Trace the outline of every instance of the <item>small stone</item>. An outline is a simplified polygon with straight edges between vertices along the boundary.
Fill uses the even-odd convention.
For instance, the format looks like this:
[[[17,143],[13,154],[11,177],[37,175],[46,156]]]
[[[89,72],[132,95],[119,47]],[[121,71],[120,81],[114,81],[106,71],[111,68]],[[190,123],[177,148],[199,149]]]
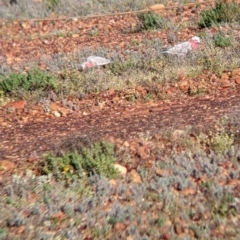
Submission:
[[[157,168],[155,171],[155,172],[158,176],[163,177],[169,176],[170,172],[170,170],[168,170]]]
[[[191,188],[188,188],[181,191],[181,193],[185,196],[190,195],[194,195],[195,194],[195,190]]]
[[[133,240],[133,237],[131,236],[129,236],[125,239],[128,240]]]
[[[162,4],[156,4],[149,7],[149,8],[154,11],[156,12],[161,11],[165,9],[165,6]]]
[[[117,222],[114,226],[114,230],[119,231],[123,231],[126,227],[123,223]]]
[[[1,160],[0,163],[0,171],[2,170],[6,171],[9,170],[14,169],[15,165],[14,163],[8,160]]]
[[[126,175],[127,171],[126,167],[123,166],[119,164],[114,164],[114,167],[119,171],[120,175]]]
[[[25,231],[26,227],[24,226],[20,226],[19,228],[18,226],[17,233],[17,234],[21,234]]]
[[[24,29],[28,29],[30,27],[26,22],[22,22],[21,25],[22,28]]]
[[[116,185],[117,187],[117,182],[113,179],[112,178],[109,182],[111,185],[115,187]]]
[[[62,117],[66,117],[68,115],[69,111],[66,109],[62,107],[60,108],[58,109],[60,110],[58,110]]]
[[[61,117],[61,114],[57,111],[53,111],[53,115],[56,117]]]
[[[72,37],[75,38],[79,37],[79,34],[72,34]]]
[[[222,77],[220,78],[224,81],[228,81],[229,77],[230,76],[226,73],[223,73]]]
[[[132,170],[130,173],[132,181],[132,182],[137,183],[141,183],[142,182],[141,179],[140,175],[135,171],[137,170]]]
[[[240,84],[240,76],[236,76],[235,78],[234,76],[234,80],[236,84]]]
[[[229,88],[231,86],[231,82],[228,80],[221,80],[220,83],[223,88]]]
[[[5,107],[9,108],[10,106],[10,108],[19,109],[24,109],[27,103],[25,100],[19,100],[21,101],[17,101],[11,102],[6,104]]]
[[[59,212],[58,212],[52,215],[51,219],[60,221],[64,220],[65,216],[65,214],[61,211]]]

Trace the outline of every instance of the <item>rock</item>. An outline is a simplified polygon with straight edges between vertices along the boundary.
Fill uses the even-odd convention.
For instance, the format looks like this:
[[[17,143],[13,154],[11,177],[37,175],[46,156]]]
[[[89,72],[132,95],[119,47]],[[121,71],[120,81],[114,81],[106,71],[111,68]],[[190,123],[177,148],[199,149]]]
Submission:
[[[151,6],[148,8],[155,12],[159,12],[164,10],[165,8],[166,7],[162,4],[156,4]]]
[[[51,219],[55,220],[60,221],[64,220],[65,216],[65,214],[61,211],[59,212],[58,212],[52,215],[51,218]]]
[[[26,227],[27,226],[21,226],[17,228],[17,234],[21,234],[25,231]]]
[[[228,80],[221,80],[220,83],[221,87],[225,88],[229,88],[231,86],[231,82]]]
[[[141,179],[140,175],[135,171],[137,170],[132,170],[130,173],[131,178],[132,182],[137,183],[141,183],[142,182]]]
[[[129,236],[125,239],[128,240],[132,240],[135,239],[131,236]]]
[[[8,103],[4,106],[4,107],[16,109],[24,109],[27,103],[25,100],[19,100],[21,101],[16,101]]]
[[[126,228],[125,224],[118,222],[115,224],[114,225],[114,230],[118,231],[122,231]]]
[[[236,84],[240,84],[240,76],[237,76],[232,79],[234,80]]]
[[[155,172],[158,176],[163,177],[169,176],[170,172],[170,170],[168,170],[157,168],[155,171]]]
[[[194,195],[196,191],[192,188],[188,188],[181,191],[181,193],[185,196],[190,195]]]
[[[62,117],[66,117],[68,115],[69,111],[66,109],[62,107],[60,108],[58,109],[60,110],[58,110]]]
[[[176,88],[174,87],[170,87],[166,89],[166,92],[168,95],[172,95],[176,94]]]
[[[116,187],[117,186],[117,182],[113,179],[112,178],[109,182],[112,186]]]
[[[60,117],[62,115],[57,111],[53,111],[53,115],[56,117]]]
[[[15,164],[12,162],[8,160],[1,160],[0,163],[0,170],[5,171],[11,170],[15,168]]]
[[[229,79],[229,75],[227,73],[223,73],[221,78],[223,81],[227,81]]]
[[[119,164],[114,164],[114,167],[119,171],[120,175],[126,175],[127,171],[126,167],[123,166]]]

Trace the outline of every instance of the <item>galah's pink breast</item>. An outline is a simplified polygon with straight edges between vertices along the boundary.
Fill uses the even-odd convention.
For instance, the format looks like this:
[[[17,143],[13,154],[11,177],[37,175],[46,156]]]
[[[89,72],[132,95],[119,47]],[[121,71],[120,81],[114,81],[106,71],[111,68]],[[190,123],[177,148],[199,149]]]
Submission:
[[[86,66],[87,68],[91,68],[95,66],[95,64],[93,62],[89,61],[87,63],[86,61]]]
[[[195,50],[198,48],[198,44],[200,44],[195,41],[190,40],[192,41],[190,41],[192,49]]]

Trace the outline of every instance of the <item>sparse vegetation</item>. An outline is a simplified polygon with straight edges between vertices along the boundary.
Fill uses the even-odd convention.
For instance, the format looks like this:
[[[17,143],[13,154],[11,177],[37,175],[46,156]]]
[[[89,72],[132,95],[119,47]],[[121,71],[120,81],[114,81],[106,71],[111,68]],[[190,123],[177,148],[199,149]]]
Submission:
[[[11,73],[5,76],[1,76],[0,79],[0,89],[4,94],[8,94],[14,97],[15,96],[19,96],[24,91],[34,92],[39,91],[44,91],[53,90],[57,88],[58,84],[57,78],[50,74],[35,68],[36,69],[33,69],[27,73]]]
[[[47,2],[46,3],[49,10],[53,11],[61,4],[61,0],[47,0]]]
[[[239,22],[240,20],[240,9],[238,4],[234,2],[230,3],[222,1],[217,1],[216,4],[215,8],[208,9],[201,12],[200,17],[199,23],[198,23],[200,27],[205,28],[211,27],[216,24],[217,24],[224,22],[228,22],[226,23],[233,22]]]
[[[115,161],[113,145],[109,143],[105,142],[100,142],[92,145],[88,147],[82,147],[80,153],[74,152],[67,153],[63,156],[54,156],[50,154],[46,156],[41,164],[41,169],[44,174],[51,174],[58,180],[65,180],[70,181],[75,178],[80,178],[88,174],[100,174],[108,178],[116,178],[118,174],[117,170],[114,168],[113,164]]]
[[[0,239],[147,239],[238,239],[240,235],[240,209],[239,190],[240,168],[240,114],[238,100],[240,68],[239,25],[239,6],[234,3],[217,2],[215,8],[202,11],[198,24],[199,8],[186,8],[178,1],[176,18],[188,19],[175,23],[175,16],[171,21],[152,12],[142,14],[126,23],[124,14],[112,16],[107,20],[94,18],[82,23],[76,18],[69,20],[26,21],[19,24],[14,22],[9,32],[5,23],[1,24],[3,46],[8,48],[0,58],[0,104],[13,100],[7,105],[0,106],[0,134],[1,138],[0,161]],[[34,9],[31,1],[23,0],[8,6],[9,12],[0,7],[0,16],[5,18],[46,16],[74,16],[136,10],[160,2],[151,0],[139,1],[119,0],[75,1],[55,0],[33,1]],[[194,34],[201,37],[202,47],[183,58],[162,56],[163,49]],[[91,54],[111,59],[111,65],[80,71],[79,65]],[[223,115],[214,108],[222,110],[228,105],[226,98],[237,106],[230,116],[217,122],[214,114]],[[35,59],[24,59],[19,56],[26,43],[39,54]],[[196,25],[209,28],[198,32]],[[29,106],[34,98],[38,106]],[[28,97],[27,102],[14,100]],[[25,107],[19,106],[19,102],[27,103]],[[22,34],[13,37],[14,31]],[[218,29],[214,24],[223,24]],[[50,150],[41,155],[45,149]]]
[[[231,37],[227,37],[223,34],[225,33],[221,33],[221,32],[217,34],[214,37],[214,45],[217,47],[223,47],[223,48],[231,46],[233,43],[233,38]]]
[[[140,164],[135,172],[135,176],[140,176],[141,182],[133,183],[133,176],[130,172],[124,179],[116,179],[116,184],[112,185],[101,173],[105,172],[110,173],[107,167],[113,161],[97,161],[108,148],[112,159],[113,147],[105,143],[92,144],[90,148],[82,148],[82,153],[72,153],[59,157],[51,155],[44,157],[46,175],[35,176],[29,169],[23,176],[14,174],[10,183],[4,184],[0,200],[2,215],[0,223],[1,230],[0,234],[14,236],[13,232],[8,232],[8,226],[15,228],[27,226],[37,220],[39,228],[47,224],[51,225],[52,237],[63,237],[67,233],[69,238],[90,236],[99,239],[111,237],[116,237],[126,238],[131,230],[131,237],[138,238],[140,234],[147,235],[152,239],[159,238],[167,228],[172,238],[178,238],[180,229],[188,229],[195,238],[205,238],[217,231],[221,221],[221,226],[229,229],[232,219],[239,221],[238,217],[237,202],[232,189],[228,185],[222,186],[219,181],[227,180],[228,176],[224,175],[223,164],[227,161],[232,167],[231,179],[239,179],[239,162],[234,161],[239,154],[236,150],[230,154],[210,152],[206,153],[205,144],[202,142],[198,144],[193,144],[191,149],[180,152],[173,148],[167,153],[163,155],[165,161],[156,161],[151,167],[145,168]],[[38,227],[33,230],[26,228],[22,236],[39,236]],[[150,144],[158,149],[158,142],[164,138],[159,137],[157,142],[151,137],[145,140],[145,144]],[[33,194],[37,194],[38,200],[34,205],[27,199]],[[11,216],[11,210],[16,207],[23,210]],[[231,236],[238,236],[239,230],[235,228],[231,230]],[[80,169],[88,172],[96,169],[95,174],[85,175]],[[189,141],[188,135],[193,133],[190,129],[182,137]],[[171,135],[162,133],[166,141],[168,136],[170,143],[172,140]],[[79,148],[71,142],[68,146],[73,149]],[[84,227],[85,231],[79,232],[75,228]],[[114,230],[119,227],[124,227],[121,232]],[[65,222],[69,222],[73,223],[66,228]],[[28,217],[24,217],[25,210],[29,212]],[[66,186],[64,183],[66,179],[71,179]],[[130,155],[134,158],[134,154],[129,150]],[[66,141],[61,147],[66,148]],[[208,148],[212,149],[213,145],[209,144]],[[222,127],[223,134],[227,131]],[[205,135],[207,140],[212,137]],[[192,203],[186,206],[186,201]],[[224,231],[223,236],[229,234]],[[42,208],[46,209],[43,215]],[[185,236],[190,236],[188,231]],[[158,156],[152,155],[154,159]]]
[[[164,29],[166,25],[167,20],[162,17],[159,15],[153,12],[146,12],[148,13],[143,13],[139,14],[139,18],[141,21],[144,29],[147,30],[160,29]]]

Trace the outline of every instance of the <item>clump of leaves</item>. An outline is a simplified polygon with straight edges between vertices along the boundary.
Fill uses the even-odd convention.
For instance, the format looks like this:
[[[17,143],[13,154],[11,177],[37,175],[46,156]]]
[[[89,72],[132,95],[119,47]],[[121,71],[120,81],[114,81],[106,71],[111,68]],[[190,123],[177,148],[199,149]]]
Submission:
[[[145,12],[147,13],[142,13],[138,16],[141,22],[144,29],[147,30],[160,29],[165,28],[166,24],[166,19],[165,19],[157,14],[153,12]]]
[[[6,76],[0,77],[0,91],[2,91],[6,94],[14,94],[14,92],[19,91],[25,90],[26,91],[36,91],[41,90],[43,91],[52,89],[52,90],[57,88],[58,84],[57,78],[50,74],[45,72],[38,69],[32,69],[32,70],[27,73],[28,74],[20,73],[10,73],[10,74]]]
[[[59,180],[72,180],[76,178],[81,178],[87,174],[92,174],[94,173],[103,175],[108,178],[115,178],[118,176],[118,172],[114,166],[115,159],[114,152],[114,145],[108,142],[100,141],[100,142],[93,144],[88,147],[82,147],[81,152],[70,152],[62,156],[57,156],[52,154],[46,155],[41,163],[41,169],[44,174],[53,174],[54,177]]]
[[[221,33],[216,34],[213,39],[214,41],[214,45],[217,47],[221,47],[223,48],[231,46],[233,42],[233,39],[231,37],[227,37],[223,34],[225,33],[219,32]]]
[[[198,23],[199,26],[203,28],[210,27],[216,24],[223,22],[229,22],[240,21],[240,9],[238,4],[234,2],[232,3],[225,2],[221,1],[220,1],[216,3],[215,8],[210,8],[212,9],[205,10],[200,13],[200,19]]]

